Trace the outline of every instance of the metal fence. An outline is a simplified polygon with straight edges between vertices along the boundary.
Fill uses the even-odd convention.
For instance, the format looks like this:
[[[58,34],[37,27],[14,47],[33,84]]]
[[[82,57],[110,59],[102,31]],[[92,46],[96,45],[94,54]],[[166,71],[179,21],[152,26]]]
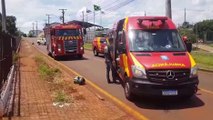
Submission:
[[[17,48],[20,41],[20,38],[17,38],[13,37],[10,35],[6,33],[2,32],[0,32],[0,87],[1,89],[4,83],[7,79],[8,74],[12,66],[13,62],[13,50],[14,52]]]

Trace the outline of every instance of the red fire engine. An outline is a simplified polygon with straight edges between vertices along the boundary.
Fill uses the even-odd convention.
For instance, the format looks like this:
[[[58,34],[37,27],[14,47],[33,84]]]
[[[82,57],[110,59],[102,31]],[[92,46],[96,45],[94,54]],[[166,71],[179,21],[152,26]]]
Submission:
[[[46,41],[47,48],[48,54],[52,55],[54,59],[55,58],[56,59],[61,56],[76,56],[80,58],[82,58],[84,53],[83,40],[83,34],[82,30],[83,30],[81,26],[76,24],[58,24],[54,25],[50,25],[44,28],[44,30]]]

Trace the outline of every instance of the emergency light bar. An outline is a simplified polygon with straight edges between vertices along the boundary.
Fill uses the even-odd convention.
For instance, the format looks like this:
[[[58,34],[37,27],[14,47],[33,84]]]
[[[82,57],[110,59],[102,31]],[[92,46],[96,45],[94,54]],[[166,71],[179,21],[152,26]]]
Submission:
[[[162,26],[168,18],[166,17],[145,17],[143,18],[136,19],[139,20],[136,22],[140,25],[148,27],[146,26],[148,25],[143,24],[143,21],[148,21],[152,22],[151,26],[154,26],[153,22],[159,21],[159,19],[162,23]],[[158,25],[158,27],[159,27],[159,26]]]

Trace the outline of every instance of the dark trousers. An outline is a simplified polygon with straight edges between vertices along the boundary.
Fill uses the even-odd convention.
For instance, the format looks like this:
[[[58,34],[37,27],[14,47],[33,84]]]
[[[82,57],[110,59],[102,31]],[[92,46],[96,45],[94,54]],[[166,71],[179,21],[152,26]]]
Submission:
[[[111,71],[113,82],[117,81],[116,80],[115,75],[115,70],[113,69],[112,64],[111,62],[106,62],[106,77],[108,82],[110,82],[110,69]]]

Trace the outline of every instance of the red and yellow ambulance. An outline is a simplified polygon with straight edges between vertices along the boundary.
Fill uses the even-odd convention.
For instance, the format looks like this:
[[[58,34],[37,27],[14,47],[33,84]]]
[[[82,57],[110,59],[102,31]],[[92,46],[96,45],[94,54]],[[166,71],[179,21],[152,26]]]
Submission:
[[[112,55],[113,61],[113,66],[116,70],[121,79],[122,84],[124,88],[124,92],[127,99],[132,100],[135,95],[152,96],[179,96],[189,98],[197,92],[199,82],[197,73],[198,69],[196,64],[189,52],[191,51],[191,43],[184,43],[179,34],[176,27],[172,21],[172,20],[167,17],[155,16],[157,17],[147,16],[138,16],[136,17],[127,17],[118,21],[113,27],[113,33],[111,37],[115,38],[114,39]]]
[[[92,48],[94,55],[94,56],[98,56],[100,54],[104,54],[104,49],[106,45],[107,47],[108,41],[107,37],[95,37],[92,43]]]

